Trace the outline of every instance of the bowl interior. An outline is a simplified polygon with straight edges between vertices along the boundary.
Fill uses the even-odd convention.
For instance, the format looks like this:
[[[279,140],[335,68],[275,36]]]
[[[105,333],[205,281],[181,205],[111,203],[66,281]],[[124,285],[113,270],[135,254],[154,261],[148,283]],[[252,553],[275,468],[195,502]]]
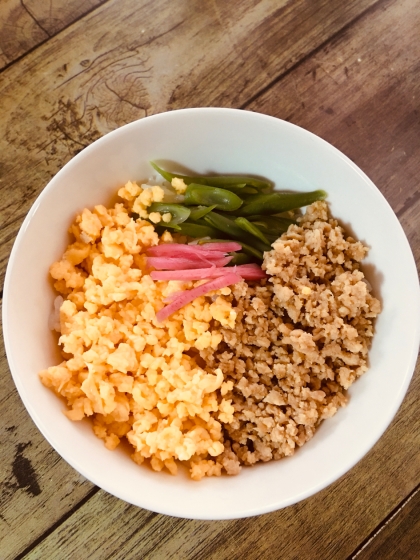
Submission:
[[[255,515],[287,506],[313,494],[338,478],[349,469],[374,445],[394,416],[405,394],[414,368],[419,342],[419,290],[416,269],[410,248],[398,220],[376,187],[350,160],[323,140],[292,124],[259,114],[231,109],[188,109],[152,116],[125,126],[97,141],[75,157],[55,176],[34,204],[19,233],[10,259],[5,283],[3,317],[7,355],[15,382],[24,403],[41,432],[66,461],[94,483],[127,502],[158,512],[189,518],[223,519]],[[37,371],[59,362],[55,336],[48,330],[48,320],[54,296],[48,277],[49,265],[60,257],[68,242],[66,231],[77,212],[100,203],[107,205],[125,181],[148,178],[154,174],[148,162],[155,159],[202,174],[213,172],[249,174],[270,178],[278,189],[306,190],[326,189],[333,216],[371,248],[365,266],[366,273],[383,305],[383,310],[376,323],[376,334],[370,354],[370,370],[350,388],[350,404],[323,424],[314,438],[291,458],[243,469],[239,476],[203,479],[200,483],[190,481],[185,473],[175,477],[136,466],[123,449],[110,452],[92,433],[89,422],[72,423],[61,413],[65,405],[40,383]]]

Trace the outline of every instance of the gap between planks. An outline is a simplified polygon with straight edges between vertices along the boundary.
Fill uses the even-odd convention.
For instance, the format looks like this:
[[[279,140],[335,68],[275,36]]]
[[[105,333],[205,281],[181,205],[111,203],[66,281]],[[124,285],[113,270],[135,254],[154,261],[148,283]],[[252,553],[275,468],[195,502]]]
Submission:
[[[110,2],[110,0],[103,0],[101,4],[94,6],[70,22],[55,33],[49,34],[41,25],[36,19],[33,15],[26,7],[22,1],[22,5],[28,14],[40,28],[42,30],[48,35],[47,38],[41,41],[35,45],[13,60],[9,62],[4,66],[0,68],[0,75],[6,70],[15,64],[21,61],[27,56],[43,45],[47,43],[50,39],[58,35],[76,23],[96,10],[100,8]]]
[[[383,530],[395,519],[402,510],[417,494],[420,490],[420,483],[408,494],[408,496],[401,501],[381,522],[371,533],[355,550],[346,560],[356,560],[365,548],[371,544],[374,539],[378,537]]]
[[[47,36],[47,40],[52,36],[42,25],[36,18],[28,8],[25,4],[23,0],[20,0],[20,3],[23,9],[34,22]]]
[[[59,519],[38,537],[28,546],[20,553],[16,556],[14,560],[23,560],[27,554],[28,554],[35,548],[45,539],[51,534],[63,523],[69,518],[98,492],[100,491],[100,487],[94,486],[84,497]]]

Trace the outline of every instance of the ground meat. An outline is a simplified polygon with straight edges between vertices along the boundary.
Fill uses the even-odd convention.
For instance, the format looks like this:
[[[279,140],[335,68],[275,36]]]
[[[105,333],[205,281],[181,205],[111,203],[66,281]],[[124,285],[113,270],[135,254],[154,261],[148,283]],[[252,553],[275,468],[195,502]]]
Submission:
[[[199,352],[209,372],[221,368],[226,382],[231,381],[232,388],[223,398],[231,399],[234,408],[233,422],[224,424],[224,453],[216,462],[232,475],[238,472],[241,464],[249,465],[290,455],[312,437],[321,421],[335,414],[338,408],[347,404],[346,390],[367,368],[367,353],[373,333],[373,320],[380,311],[380,302],[370,294],[370,286],[358,266],[368,250],[364,245],[347,236],[335,220],[329,218],[326,202],[317,202],[309,207],[298,225],[294,225],[273,244],[273,250],[265,254],[263,267],[270,276],[260,284],[237,283],[229,297],[237,316],[234,328],[221,328],[223,339],[215,352],[209,348]]]

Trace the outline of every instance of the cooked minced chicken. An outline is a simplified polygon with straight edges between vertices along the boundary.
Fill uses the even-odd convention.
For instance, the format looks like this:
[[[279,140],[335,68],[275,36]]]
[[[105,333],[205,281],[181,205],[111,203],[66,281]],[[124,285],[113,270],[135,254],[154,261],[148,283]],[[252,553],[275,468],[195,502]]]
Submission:
[[[292,455],[296,449],[311,438],[322,420],[332,416],[347,403],[346,389],[367,370],[368,349],[373,335],[373,321],[380,311],[380,302],[370,294],[370,286],[358,266],[368,251],[364,245],[347,236],[336,220],[328,219],[328,208],[324,201],[309,206],[299,225],[292,226],[273,245],[273,250],[265,254],[263,267],[271,277],[259,285],[236,284],[228,298],[237,314],[235,327],[221,329],[223,340],[215,351],[206,348],[199,353],[209,371],[221,368],[226,383],[231,382],[232,389],[224,398],[231,399],[235,410],[233,422],[224,425],[225,451],[223,458],[225,468],[232,474],[236,473],[242,464],[248,465]]]

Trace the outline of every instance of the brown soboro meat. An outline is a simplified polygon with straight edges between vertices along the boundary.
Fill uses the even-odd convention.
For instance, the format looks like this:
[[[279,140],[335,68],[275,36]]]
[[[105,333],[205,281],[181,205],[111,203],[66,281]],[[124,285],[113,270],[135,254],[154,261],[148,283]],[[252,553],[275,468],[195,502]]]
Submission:
[[[231,398],[235,410],[233,423],[225,424],[225,452],[218,460],[229,474],[237,474],[241,464],[248,465],[292,455],[297,446],[301,446],[313,436],[321,421],[335,414],[338,408],[347,404],[346,389],[367,370],[367,355],[373,332],[373,320],[380,311],[380,302],[369,293],[371,289],[358,265],[368,251],[364,245],[347,236],[335,220],[329,218],[326,202],[317,202],[310,206],[298,225],[294,225],[273,244],[273,250],[265,254],[263,266],[271,277],[259,285],[248,285],[243,282],[233,287],[230,298],[237,315],[235,329],[222,328],[223,339],[216,352],[208,349],[199,352],[210,372],[221,367],[226,381],[232,381],[232,390],[224,398]]]

